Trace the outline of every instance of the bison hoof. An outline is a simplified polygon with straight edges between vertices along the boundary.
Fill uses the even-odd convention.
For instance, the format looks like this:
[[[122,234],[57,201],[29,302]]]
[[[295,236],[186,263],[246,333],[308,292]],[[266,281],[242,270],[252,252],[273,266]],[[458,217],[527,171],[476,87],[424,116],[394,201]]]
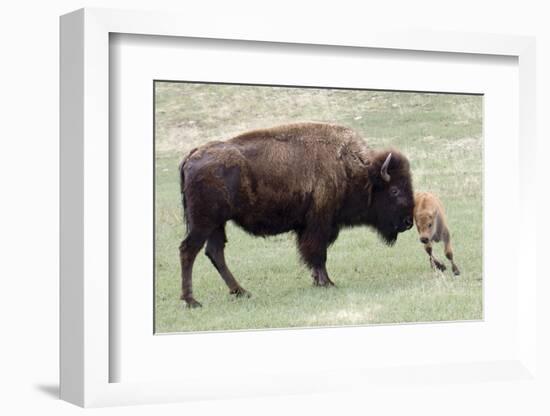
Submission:
[[[313,285],[319,287],[323,287],[327,288],[329,287],[334,286],[334,284],[330,279],[326,280],[322,280],[314,279],[313,281]]]
[[[251,293],[240,287],[230,291],[230,294],[234,295],[237,297],[244,297],[249,298],[251,297]]]
[[[313,270],[312,276],[313,280],[313,285],[316,286],[323,287],[327,287],[334,286],[334,284],[329,277],[325,270]]]
[[[193,298],[192,297],[188,297],[184,298],[183,295],[181,299],[185,301],[187,307],[189,308],[193,308],[202,307],[202,304],[197,301]]]
[[[189,308],[195,308],[202,307],[202,304],[197,301],[194,299],[189,299],[191,300],[186,300],[186,306]]]
[[[453,274],[456,276],[460,275],[460,271],[459,271],[458,267],[454,266],[453,269]]]

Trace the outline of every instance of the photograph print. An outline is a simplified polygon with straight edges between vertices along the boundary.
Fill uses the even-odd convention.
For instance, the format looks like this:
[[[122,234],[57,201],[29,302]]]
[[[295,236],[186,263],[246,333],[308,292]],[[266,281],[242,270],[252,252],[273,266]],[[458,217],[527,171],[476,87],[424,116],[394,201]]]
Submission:
[[[464,94],[164,81],[154,81],[154,192],[155,226],[154,273],[155,333],[303,328],[478,320],[483,319],[483,205],[483,95]]]

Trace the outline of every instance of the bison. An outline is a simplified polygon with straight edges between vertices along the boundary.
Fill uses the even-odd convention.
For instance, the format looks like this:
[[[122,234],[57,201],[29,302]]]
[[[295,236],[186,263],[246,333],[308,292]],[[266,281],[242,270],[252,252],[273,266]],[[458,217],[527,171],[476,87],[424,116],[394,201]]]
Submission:
[[[239,284],[227,266],[224,255],[224,247],[226,242],[225,225],[229,219],[253,236],[269,236],[291,231],[296,234],[298,249],[305,264],[311,269],[314,285],[326,287],[333,284],[325,267],[328,247],[335,241],[341,228],[362,225],[371,226],[389,246],[396,241],[398,234],[412,228],[414,203],[409,163],[406,157],[397,150],[372,150],[357,133],[347,127],[322,123],[300,123],[247,132],[225,141],[213,141],[192,150],[180,164],[181,193],[188,233],[179,247],[182,285],[181,299],[190,307],[202,306],[192,295],[192,267],[197,254],[206,242],[205,253],[228,286],[230,293],[239,296],[251,296]]]
[[[436,268],[442,271],[446,271],[446,266],[434,257],[432,251],[432,242],[444,241],[444,252],[447,259],[451,262],[453,274],[457,276],[461,273],[453,259],[453,253],[450,234],[443,205],[439,199],[434,194],[427,192],[415,192],[414,197],[415,201],[414,218],[420,238],[420,242],[424,245],[425,250],[428,254],[431,267]]]

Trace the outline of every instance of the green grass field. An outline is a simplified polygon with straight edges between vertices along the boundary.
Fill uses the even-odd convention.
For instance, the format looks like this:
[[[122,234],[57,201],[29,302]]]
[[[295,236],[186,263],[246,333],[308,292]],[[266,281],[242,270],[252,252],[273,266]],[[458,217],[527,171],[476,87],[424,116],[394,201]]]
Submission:
[[[213,85],[158,82],[156,86],[156,134],[155,207],[156,211],[155,282],[155,324],[157,333],[193,331],[352,325],[482,319],[482,96],[459,95]],[[195,263],[193,277],[194,293],[203,308],[187,309],[180,300],[180,277],[178,247],[185,233],[180,202],[178,164],[184,155],[195,146],[214,139],[224,139],[250,129],[298,121],[321,121],[343,124],[360,132],[372,147],[396,146],[410,158],[415,190],[431,191],[439,196],[446,208],[457,263],[462,273],[458,278],[453,278],[449,268],[445,273],[432,271],[415,228],[400,235],[394,247],[385,246],[373,231],[365,227],[343,230],[335,244],[329,250],[327,270],[337,286],[329,289],[314,287],[308,270],[300,263],[293,235],[289,233],[267,238],[250,236],[233,224],[227,223],[226,260],[239,283],[253,295],[250,299],[236,299],[230,295],[223,281],[204,254],[199,254]],[[435,244],[434,255],[448,265],[441,244]]]

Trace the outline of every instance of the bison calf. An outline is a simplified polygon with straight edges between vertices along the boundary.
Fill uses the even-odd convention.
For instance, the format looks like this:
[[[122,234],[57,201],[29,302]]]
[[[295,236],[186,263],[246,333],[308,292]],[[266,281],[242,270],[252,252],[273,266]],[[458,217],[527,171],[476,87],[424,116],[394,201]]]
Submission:
[[[442,271],[446,271],[446,266],[434,257],[432,251],[432,242],[439,242],[443,239],[445,255],[450,260],[454,275],[458,275],[461,273],[453,260],[453,253],[450,238],[450,234],[447,223],[443,206],[439,199],[433,194],[426,192],[416,192],[414,196],[415,201],[414,218],[418,232],[420,236],[420,240],[424,245],[426,251],[429,256],[430,264],[432,268],[436,268]]]

